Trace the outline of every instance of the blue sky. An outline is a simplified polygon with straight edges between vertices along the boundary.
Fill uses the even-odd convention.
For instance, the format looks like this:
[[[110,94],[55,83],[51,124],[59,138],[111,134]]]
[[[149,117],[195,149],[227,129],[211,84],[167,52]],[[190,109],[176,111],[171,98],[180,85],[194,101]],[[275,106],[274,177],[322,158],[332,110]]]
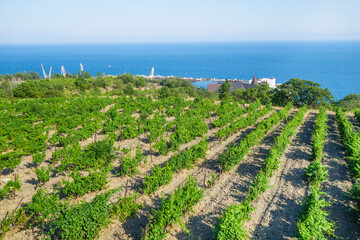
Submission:
[[[0,0],[0,43],[90,43],[105,42],[109,43],[126,42],[182,42],[205,41],[266,41],[299,40],[360,40],[360,0],[246,0],[191,0],[134,0],[130,1],[110,0]]]

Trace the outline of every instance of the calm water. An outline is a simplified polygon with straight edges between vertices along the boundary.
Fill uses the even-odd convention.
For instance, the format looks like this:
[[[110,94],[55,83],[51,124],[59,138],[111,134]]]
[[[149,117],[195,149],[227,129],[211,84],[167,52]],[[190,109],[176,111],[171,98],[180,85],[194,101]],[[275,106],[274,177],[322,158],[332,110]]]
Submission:
[[[85,70],[96,76],[98,72],[115,75],[127,72],[148,75],[153,67],[155,67],[155,75],[170,75],[188,77],[251,79],[255,73],[257,77],[275,77],[278,83],[286,82],[291,78],[305,79],[317,82],[330,89],[337,100],[350,93],[360,93],[360,42],[301,42],[293,43],[279,42],[277,43],[218,43],[154,44],[120,44],[64,45],[0,45],[0,74],[33,71],[42,72],[40,63],[43,63],[47,72],[52,65],[54,72],[60,73],[61,65],[68,71],[75,74],[80,70],[79,63],[83,64]]]

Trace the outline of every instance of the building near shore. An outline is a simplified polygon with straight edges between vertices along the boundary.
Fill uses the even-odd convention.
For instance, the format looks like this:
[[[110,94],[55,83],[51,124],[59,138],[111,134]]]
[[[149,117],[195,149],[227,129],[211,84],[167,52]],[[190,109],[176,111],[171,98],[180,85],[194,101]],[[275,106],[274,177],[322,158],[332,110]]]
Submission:
[[[263,79],[256,78],[255,74],[254,77],[246,83],[244,80],[229,80],[230,84],[231,84],[230,91],[231,92],[232,92],[238,89],[246,90],[250,88],[253,88],[260,84],[267,84],[271,87],[269,88],[276,88],[277,84],[276,83],[276,79],[274,78],[261,78]],[[219,83],[212,84],[208,84],[207,89],[208,87],[208,91],[213,91],[218,92],[220,87],[223,83],[224,82],[221,83],[217,82]]]

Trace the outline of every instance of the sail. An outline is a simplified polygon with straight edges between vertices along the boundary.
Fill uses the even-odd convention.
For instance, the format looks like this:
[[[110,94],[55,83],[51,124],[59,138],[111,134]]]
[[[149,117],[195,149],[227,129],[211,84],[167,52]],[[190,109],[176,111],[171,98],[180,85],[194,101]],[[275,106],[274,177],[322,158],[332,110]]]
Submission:
[[[61,74],[65,77],[66,76],[66,72],[64,66],[61,66]]]
[[[149,77],[151,79],[153,79],[154,75],[154,67],[152,67]]]

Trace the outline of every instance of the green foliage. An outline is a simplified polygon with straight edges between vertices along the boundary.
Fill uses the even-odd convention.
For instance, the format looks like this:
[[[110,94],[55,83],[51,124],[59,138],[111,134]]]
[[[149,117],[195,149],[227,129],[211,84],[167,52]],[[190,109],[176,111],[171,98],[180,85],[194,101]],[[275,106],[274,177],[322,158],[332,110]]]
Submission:
[[[289,102],[293,103],[295,106],[300,107],[306,105],[310,107],[316,107],[322,104],[326,104],[332,100],[333,96],[328,88],[322,89],[320,84],[310,81],[293,78],[287,82],[282,84],[275,89],[273,97],[273,103],[276,105],[283,106]]]
[[[326,108],[321,108],[317,116],[317,120],[315,124],[315,128],[313,133],[313,137],[312,156],[311,154],[312,161],[308,167],[305,171],[305,174],[308,180],[311,184],[318,185],[327,179],[328,172],[327,167],[321,164],[324,157],[323,154],[323,147],[327,133],[328,128],[326,124],[327,120]]]
[[[44,161],[46,157],[46,155],[45,151],[41,153],[37,153],[33,154],[33,162],[37,165],[38,165]]]
[[[100,229],[107,226],[110,222],[109,217],[111,212],[109,207],[107,203],[113,191],[111,191],[104,194],[97,195],[91,203],[85,202],[71,206],[67,209],[57,218],[50,223],[50,227],[49,234],[54,237],[56,236],[60,239],[93,239],[98,238]]]
[[[336,117],[341,139],[343,143],[345,150],[345,155],[349,161],[349,165],[350,171],[357,180],[360,178],[360,137],[359,133],[355,130],[353,126],[344,113],[341,108],[337,108]],[[359,183],[355,182],[357,183],[353,183],[352,187],[349,191],[351,197],[355,203],[355,209],[360,217],[360,190]]]
[[[189,106],[195,108],[185,112],[183,115],[182,115],[177,118],[175,122],[176,126],[174,132],[170,136],[170,147],[173,151],[178,150],[180,145],[186,143],[190,142],[192,140],[196,137],[202,137],[208,130],[208,125],[204,121],[205,118],[209,118],[210,114],[214,107],[212,103],[208,100],[195,100],[191,103],[195,106]]]
[[[326,235],[333,237],[335,237],[335,224],[327,221],[328,212],[323,209],[331,205],[322,198],[327,194],[319,190],[321,189],[317,186],[313,186],[311,189],[311,194],[307,197],[305,202],[303,206],[303,212],[297,223],[299,239],[309,240],[314,239],[327,239]]]
[[[143,183],[143,189],[144,193],[149,194],[150,194],[156,191],[159,187],[160,186],[165,185],[171,182],[174,173],[171,169],[170,167],[162,167],[158,165],[156,165],[156,166],[152,168],[151,173],[149,176],[145,176],[145,180]]]
[[[123,129],[123,130],[121,134],[121,139],[128,139],[137,137],[139,133],[137,128],[138,127],[133,125],[129,125],[127,126]]]
[[[141,149],[139,145],[137,145],[135,157],[131,157],[131,155],[130,153],[123,157],[122,156],[121,162],[119,175],[123,176],[126,175],[132,175],[138,173],[137,169],[136,169],[139,164],[143,161],[145,160],[145,158],[142,154],[142,153]]]
[[[1,220],[0,225],[0,239],[4,239],[5,233],[9,231],[14,227],[16,226],[19,227],[26,227],[24,226],[28,223],[32,216],[27,216],[25,212],[24,208],[20,208],[16,211],[14,210],[7,214],[5,218]]]
[[[220,95],[220,99],[224,99],[228,97],[230,93],[231,85],[228,79],[226,79],[226,81],[220,86],[219,91]]]
[[[263,105],[264,105],[268,104],[272,102],[273,89],[270,88],[268,84],[260,84],[253,87],[255,88],[250,88],[246,90],[238,89],[233,92],[231,94],[235,100],[239,101],[243,101],[247,103],[249,103],[253,102],[257,99],[259,99]]]
[[[146,194],[150,194],[156,191],[160,186],[165,185],[171,182],[175,172],[187,168],[187,169],[191,168],[197,162],[199,158],[204,158],[207,149],[208,143],[205,138],[197,144],[193,146],[188,150],[175,155],[166,163],[164,167],[161,167],[158,165],[153,168],[151,174],[145,177],[144,185],[143,189]]]
[[[144,78],[143,77],[133,76],[129,73],[121,75],[120,74],[117,78],[121,80],[125,84],[131,84],[137,87],[141,87],[146,86],[146,82]]]
[[[354,110],[360,108],[360,94],[350,94],[341,99],[336,103],[334,104],[337,105],[337,106],[347,110]]]
[[[357,109],[355,112],[355,116],[359,124],[360,124],[360,109]]]
[[[61,161],[61,166],[57,167],[57,171],[60,172],[66,169],[71,170],[82,170],[87,168],[91,168],[98,169],[103,168],[109,165],[116,157],[114,153],[113,140],[106,139],[102,141],[97,141],[90,144],[82,151],[81,147],[79,143],[73,145],[59,150],[53,154],[54,162]]]
[[[325,201],[326,193],[321,191],[320,187],[321,183],[327,179],[328,171],[326,166],[322,165],[323,155],[323,148],[328,127],[326,126],[327,118],[326,110],[323,106],[319,111],[315,125],[315,128],[313,133],[312,160],[311,164],[305,170],[305,174],[309,182],[311,191],[310,195],[306,197],[305,203],[303,205],[303,211],[297,223],[298,234],[300,239],[326,239],[325,234],[334,237],[335,224],[327,220],[328,213],[323,209],[331,205],[331,203]]]
[[[40,188],[33,197],[31,202],[25,207],[27,217],[30,218],[30,224],[39,224],[47,235],[52,239],[94,239],[98,237],[100,229],[107,226],[110,221],[110,217],[113,216],[124,218],[128,215],[133,213],[138,206],[133,197],[127,198],[128,202],[123,204],[127,206],[121,206],[124,199],[119,199],[118,203],[108,204],[109,199],[112,194],[121,190],[118,188],[96,196],[91,202],[83,202],[76,204],[70,206],[69,201],[60,201],[59,196],[56,192],[50,194],[46,191]]]
[[[349,160],[349,164],[350,170],[354,177],[356,178],[360,178],[360,135],[354,128],[352,124],[347,118],[345,114],[340,107],[339,107],[336,113],[336,117],[340,134],[341,139],[342,139],[345,150],[345,154],[348,160]]]
[[[37,178],[39,182],[44,184],[45,183],[49,181],[50,179],[50,173],[52,169],[52,165],[50,165],[47,170],[45,167],[41,167],[40,169],[35,169],[35,172],[37,176]]]
[[[318,184],[326,180],[328,175],[328,171],[326,166],[322,165],[321,161],[317,160],[315,160],[309,164],[308,168],[306,168],[305,172],[305,176],[306,176],[308,181],[311,182],[315,183],[313,184]]]
[[[127,84],[124,90],[124,93],[131,96],[132,94],[133,96],[136,92],[132,84]]]
[[[246,230],[243,227],[243,223],[248,220],[250,220],[250,217],[248,217],[251,207],[248,203],[248,205],[241,204],[239,205],[230,205],[222,215],[219,219],[219,223],[217,225],[215,231],[215,235],[216,239],[222,240],[226,240],[230,239],[239,240],[248,239]]]
[[[170,148],[168,148],[168,145],[166,139],[162,138],[161,138],[159,142],[157,142],[154,146],[155,150],[156,150],[162,155],[167,155],[170,150]]]
[[[170,77],[161,81],[160,84],[162,87],[159,91],[159,97],[162,98],[166,98],[171,96],[176,97],[185,97],[187,96],[194,97],[198,95],[198,93],[195,86],[193,86],[191,82],[185,79],[184,79],[177,77]]]
[[[44,228],[47,222],[60,216],[64,210],[68,209],[68,204],[59,201],[59,195],[54,192],[50,194],[45,190],[40,188],[33,196],[31,202],[26,205],[25,209],[28,215],[32,215],[33,220],[31,221],[34,223],[41,223],[42,227]]]
[[[134,215],[137,211],[143,207],[142,205],[137,203],[136,200],[138,196],[137,194],[133,194],[132,196],[128,197],[119,197],[118,201],[117,202],[110,205],[110,212],[111,216],[120,220],[124,223],[128,217]]]
[[[246,117],[243,117],[232,123],[230,125],[223,128],[219,130],[216,134],[217,137],[220,138],[228,137],[231,134],[256,123],[259,118],[265,115],[270,112],[272,108],[271,104],[262,109],[256,110],[257,109],[261,107],[261,104],[259,100],[257,100],[249,106],[248,113]]]
[[[222,170],[227,171],[231,170],[235,166],[241,161],[250,149],[252,147],[265,137],[266,133],[276,124],[282,119],[286,117],[289,112],[291,108],[291,104],[289,104],[283,109],[278,112],[273,114],[268,118],[258,124],[256,128],[245,137],[238,145],[230,144],[224,153],[220,155],[221,167]],[[252,118],[250,114],[248,118],[245,119],[250,121],[247,121],[243,124],[246,126],[246,124],[254,124],[257,118]],[[253,116],[258,116],[255,112]]]
[[[186,232],[190,233],[189,232],[181,221],[180,218],[185,212],[191,210],[194,205],[204,196],[204,189],[199,189],[195,179],[190,176],[183,187],[181,186],[171,195],[166,199],[162,199],[160,209],[158,210],[153,210],[153,215],[148,226],[148,231],[146,232],[145,239],[162,239],[167,236],[166,227],[174,222],[178,222]]]
[[[192,88],[193,86],[190,81],[181,78],[171,77],[169,78],[167,78],[161,81],[160,84],[162,86],[167,87],[171,89],[176,88]]]
[[[124,147],[121,151],[125,154],[129,153],[131,150],[131,148],[128,148]]]
[[[210,173],[211,177],[211,182],[209,179],[207,182],[207,187],[210,187],[214,185],[215,183],[216,178],[216,174],[214,173]]]
[[[246,199],[238,205],[232,205],[226,209],[220,218],[215,230],[215,235],[216,239],[248,239],[246,230],[243,225],[244,222],[250,219],[249,214],[255,209],[251,206],[251,202],[257,199],[261,193],[266,191],[269,187],[269,179],[279,167],[279,159],[285,150],[291,136],[296,133],[296,129],[302,122],[307,109],[306,107],[302,107],[297,113],[293,119],[289,121],[275,141],[269,154],[264,161],[264,166],[253,180],[250,186],[250,190],[246,194]],[[279,114],[284,116],[287,114],[283,113]],[[288,105],[289,109],[286,111],[289,111],[291,105]]]
[[[76,196],[74,197],[82,196],[89,192],[94,191],[98,191],[104,189],[105,185],[108,183],[107,178],[108,173],[110,169],[111,168],[107,168],[100,171],[90,172],[88,176],[81,176],[81,174],[80,173],[72,172],[71,177],[74,178],[72,182],[68,181],[64,181],[63,183],[64,187],[61,192],[67,196]]]
[[[21,158],[23,155],[24,154],[15,151],[14,152],[10,152],[5,154],[0,155],[0,170],[5,169],[3,168],[13,169],[21,163]]]
[[[24,82],[19,85],[14,89],[13,88],[13,93],[14,97],[23,98],[48,98],[59,97],[63,96],[63,93],[64,87],[50,82],[50,80],[35,80],[31,81],[28,81]]]
[[[222,101],[219,107],[216,111],[216,116],[217,114],[218,118],[212,122],[213,127],[222,127],[226,125],[228,123],[232,121],[237,117],[244,113],[245,109],[241,107],[236,103],[231,103],[230,98],[226,100]]]
[[[355,204],[355,210],[357,211],[359,219],[360,217],[360,185],[359,183],[355,183],[355,185],[354,183],[349,191],[351,197]]]
[[[0,190],[0,199],[4,199],[6,197],[14,196],[16,190],[20,190],[22,184],[21,183],[16,175],[15,176],[14,181],[10,180],[7,182],[3,189]]]

